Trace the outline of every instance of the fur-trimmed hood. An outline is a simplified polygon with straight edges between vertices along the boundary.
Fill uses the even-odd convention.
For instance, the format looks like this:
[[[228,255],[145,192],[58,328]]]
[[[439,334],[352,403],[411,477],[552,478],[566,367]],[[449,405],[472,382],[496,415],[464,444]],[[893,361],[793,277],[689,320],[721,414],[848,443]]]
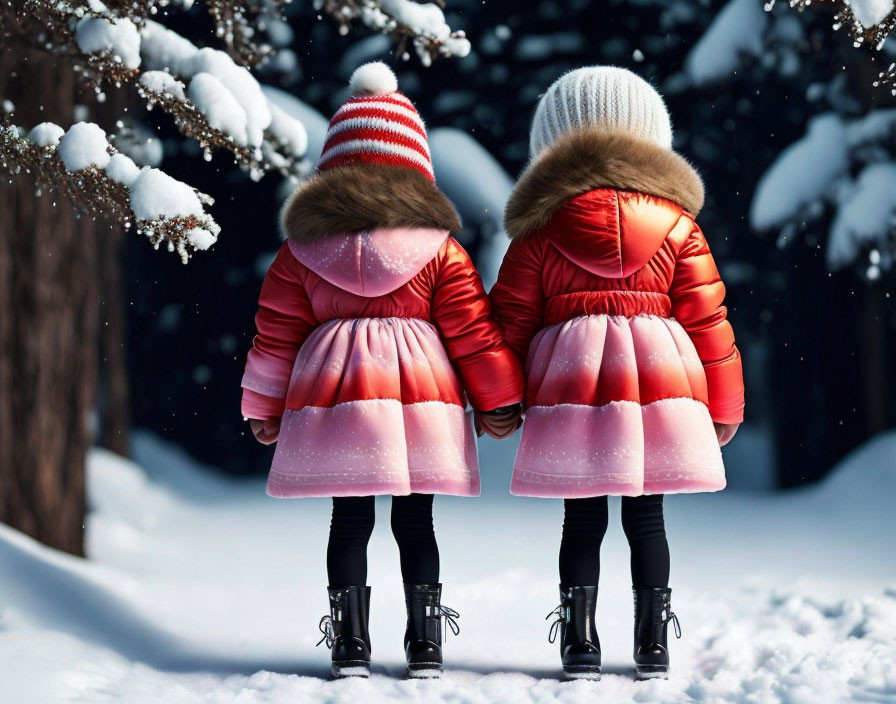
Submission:
[[[281,228],[285,237],[299,244],[314,242],[324,238],[383,229],[410,228],[442,230],[452,233],[460,231],[461,225],[456,209],[444,194],[431,181],[410,169],[386,165],[364,163],[347,165],[318,173],[295,191],[285,203],[281,212]]]
[[[522,237],[546,225],[556,210],[574,197],[602,188],[645,194],[672,201],[695,217],[704,204],[704,190],[702,180],[694,168],[682,157],[674,152],[633,137],[622,131],[599,128],[589,128],[574,131],[560,138],[531,163],[514,188],[505,210],[504,228],[511,238]]]

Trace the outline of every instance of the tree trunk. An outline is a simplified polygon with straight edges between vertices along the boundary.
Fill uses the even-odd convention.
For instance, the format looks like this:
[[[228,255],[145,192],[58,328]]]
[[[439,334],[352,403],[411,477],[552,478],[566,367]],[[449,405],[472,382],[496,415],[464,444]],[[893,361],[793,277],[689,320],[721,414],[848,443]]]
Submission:
[[[884,296],[879,286],[871,284],[858,287],[863,301],[862,311],[860,348],[862,377],[865,405],[866,425],[869,436],[884,431],[888,426],[888,402],[893,391],[888,383],[888,371],[890,367],[887,351],[887,323]]]
[[[98,317],[98,225],[79,219],[67,201],[51,192],[35,198],[35,182],[26,174],[0,182],[0,520],[44,543],[75,554],[83,554],[83,525],[85,510],[85,457],[90,438],[89,419],[96,389]],[[15,121],[29,127],[43,120],[71,123],[77,91],[73,74],[44,53],[7,45],[0,56],[0,93],[15,103]]]
[[[115,227],[103,233],[102,245],[99,250],[100,292],[100,401],[99,405],[101,434],[99,440],[102,446],[123,456],[129,456],[130,408],[130,387],[128,378],[125,342],[126,338],[126,319],[124,301],[125,294],[122,277],[122,258],[123,234],[121,228]]]

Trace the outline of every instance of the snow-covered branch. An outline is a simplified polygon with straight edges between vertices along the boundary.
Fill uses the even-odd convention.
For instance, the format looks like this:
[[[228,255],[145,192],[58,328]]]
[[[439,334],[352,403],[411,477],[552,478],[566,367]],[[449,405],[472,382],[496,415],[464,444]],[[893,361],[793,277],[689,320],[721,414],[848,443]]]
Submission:
[[[428,67],[437,57],[464,57],[469,53],[471,46],[463,31],[452,31],[447,23],[442,9],[436,3],[419,3],[412,0],[315,0],[316,6],[323,9],[340,23],[340,33],[347,33],[350,21],[358,21],[371,29],[394,37],[399,41],[398,54],[406,59],[405,43],[410,40],[423,65]]]
[[[835,10],[833,30],[844,28],[848,31],[856,47],[870,46],[876,50],[882,49],[886,39],[896,33],[896,0],[833,0]],[[896,96],[896,72],[891,65],[889,69],[881,72],[875,85],[888,84],[893,86],[892,91]],[[787,0],[790,7],[803,11],[810,8],[813,0]],[[769,12],[774,6],[777,0],[768,0],[764,7]]]
[[[129,5],[127,14],[116,15],[105,5],[93,0],[89,8],[33,0],[34,13],[17,18],[23,31],[31,36],[39,34],[33,23],[45,23],[52,29],[43,48],[78,61],[81,75],[99,91],[103,83],[136,83],[149,108],[157,105],[173,116],[176,125],[185,136],[197,139],[208,156],[215,149],[227,149],[233,153],[236,163],[257,180],[268,170],[276,170],[286,175],[303,175],[308,169],[303,160],[306,140],[303,126],[297,120],[282,116],[275,121],[258,83],[245,67],[237,65],[227,53],[209,48],[200,49],[178,34],[145,17],[135,14],[136,3]]]
[[[279,22],[280,10],[289,0],[209,0],[205,2],[227,51],[198,47],[183,36],[153,20],[159,9],[176,3],[189,10],[194,0],[25,0],[21,3],[0,2],[0,34],[67,60],[102,102],[104,85],[133,85],[150,109],[157,106],[171,116],[182,135],[197,140],[209,160],[214,150],[225,149],[233,155],[236,164],[256,180],[272,169],[294,180],[307,174],[307,132],[300,121],[270,102],[245,64],[256,64],[271,48],[257,43],[256,30],[264,30],[265,21]],[[186,261],[192,248],[204,249],[215,240],[219,228],[203,209],[211,200],[154,168],[139,169],[127,155],[116,152],[98,126],[80,122],[67,132],[47,122],[28,139],[17,127],[3,121],[0,154],[11,173],[31,172],[43,188],[57,188],[89,215],[109,217],[146,234],[156,246],[165,242]],[[426,66],[437,56],[464,56],[471,48],[462,32],[452,32],[439,6],[410,0],[316,0],[344,26],[355,18],[368,27],[412,43]],[[91,160],[83,163],[66,159],[67,144],[90,145]]]
[[[126,155],[118,152],[109,144],[104,131],[93,123],[78,122],[67,130],[46,121],[32,129],[26,136],[20,128],[8,123],[0,124],[0,162],[12,174],[30,173],[38,183],[37,196],[44,190],[55,190],[68,198],[78,210],[90,216],[120,222],[126,230],[135,225],[138,234],[145,234],[157,249],[164,242],[170,251],[178,253],[185,264],[194,249],[206,249],[216,241],[220,228],[204,208],[213,203],[213,199],[157,169],[149,167],[140,168]]]
[[[237,62],[245,66],[256,66],[273,52],[273,48],[269,43],[258,43],[258,30],[263,30],[267,20],[278,16],[283,6],[289,3],[293,0],[208,0],[206,4],[216,26],[216,34],[225,44],[228,54]]]
[[[817,221],[832,209],[833,217],[825,246],[826,260],[830,269],[835,270],[859,262],[863,251],[867,256],[866,276],[873,280],[896,263],[896,117],[896,109],[878,109],[856,120],[845,120],[835,113],[825,113],[812,119],[805,136],[783,151],[760,180],[751,205],[750,224],[757,230],[779,229],[778,245],[783,247],[791,243],[809,222]]]

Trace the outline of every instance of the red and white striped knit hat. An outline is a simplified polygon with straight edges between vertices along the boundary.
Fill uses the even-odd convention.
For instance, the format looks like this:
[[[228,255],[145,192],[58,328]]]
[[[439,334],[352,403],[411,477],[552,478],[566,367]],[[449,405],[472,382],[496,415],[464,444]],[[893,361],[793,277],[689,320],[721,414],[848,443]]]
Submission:
[[[373,62],[360,66],[351,77],[352,97],[338,109],[330,121],[322,153],[317,165],[318,172],[353,163],[363,162],[413,168],[431,181],[435,180],[424,123],[410,100],[397,90],[397,80],[391,69],[383,62]]]

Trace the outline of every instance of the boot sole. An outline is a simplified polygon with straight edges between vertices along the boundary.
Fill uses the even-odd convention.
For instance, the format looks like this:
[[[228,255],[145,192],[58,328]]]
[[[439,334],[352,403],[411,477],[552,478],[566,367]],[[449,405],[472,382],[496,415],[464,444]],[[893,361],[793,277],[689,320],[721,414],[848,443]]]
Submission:
[[[407,677],[414,679],[432,679],[439,678],[442,673],[442,665],[439,663],[416,663],[413,665],[409,665],[407,671]]]
[[[353,677],[364,678],[368,678],[370,674],[370,664],[362,661],[356,662],[338,663],[332,663],[331,672],[333,678],[338,679]]]
[[[567,679],[578,679],[598,681],[601,679],[601,672],[599,667],[583,667],[581,668],[564,668],[564,674]]]
[[[638,679],[646,680],[647,679],[668,679],[669,673],[669,667],[662,665],[645,666],[636,666],[636,675]]]

